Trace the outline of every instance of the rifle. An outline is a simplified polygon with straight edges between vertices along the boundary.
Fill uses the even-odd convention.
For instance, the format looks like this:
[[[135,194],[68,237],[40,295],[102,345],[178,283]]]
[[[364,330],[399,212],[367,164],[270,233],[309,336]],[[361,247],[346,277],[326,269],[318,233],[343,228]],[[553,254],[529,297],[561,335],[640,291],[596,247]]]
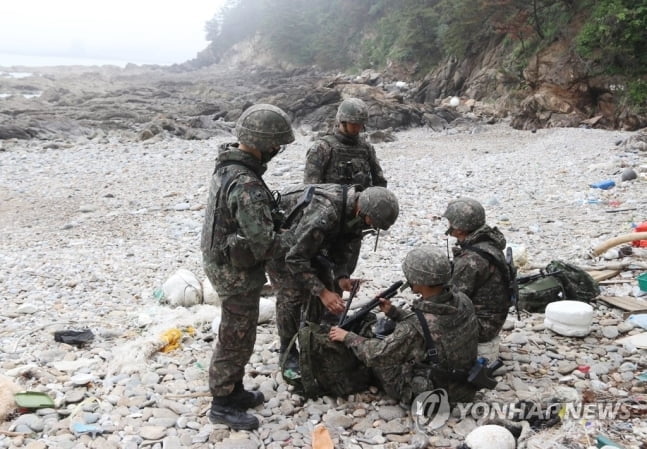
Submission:
[[[518,320],[520,320],[520,314],[518,306],[519,294],[518,282],[517,275],[517,270],[514,264],[513,257],[512,248],[508,247],[506,251],[505,258],[507,266],[508,264],[510,278],[509,281],[509,285],[511,301],[515,308],[517,315]]]
[[[339,326],[343,323],[346,318],[351,305],[352,301],[357,293],[358,289],[359,291],[360,281],[356,279],[353,283],[352,289],[351,289],[349,298],[348,299],[346,304],[345,309],[338,322],[338,326]]]
[[[562,273],[562,270],[557,270],[553,272],[547,273],[542,270],[537,274],[524,276],[518,278],[517,281],[518,284],[525,284],[534,280]]]
[[[339,327],[346,330],[350,330],[353,326],[355,324],[359,322],[374,308],[380,303],[379,299],[383,298],[387,299],[391,298],[397,294],[398,290],[404,283],[404,282],[400,280],[392,284],[389,288],[375,296],[371,301],[362,307],[350,317],[346,318]]]

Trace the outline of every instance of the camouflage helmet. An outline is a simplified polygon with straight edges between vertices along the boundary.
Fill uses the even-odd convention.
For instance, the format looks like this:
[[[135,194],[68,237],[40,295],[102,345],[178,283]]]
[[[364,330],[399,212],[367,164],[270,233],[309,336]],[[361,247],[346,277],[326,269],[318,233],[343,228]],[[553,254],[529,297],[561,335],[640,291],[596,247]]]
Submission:
[[[275,106],[268,104],[257,104],[246,109],[241,115],[236,124],[236,134],[239,142],[264,152],[281,145],[289,144],[295,140],[289,117],[283,110]]]
[[[337,123],[347,122],[365,125],[368,120],[368,109],[365,103],[360,98],[348,98],[339,105],[336,116]]]
[[[397,219],[399,212],[399,206],[397,198],[394,193],[383,187],[369,187],[359,193],[358,206],[361,213],[370,217],[373,226],[384,230],[388,229]]]
[[[451,228],[467,232],[471,232],[479,228],[485,224],[485,211],[482,205],[476,200],[469,198],[460,198],[449,202],[446,210],[443,215],[449,222]]]
[[[412,249],[406,256],[402,264],[402,269],[408,284],[411,285],[435,286],[447,284],[451,278],[451,267],[447,255],[440,250],[431,246],[427,245]]]

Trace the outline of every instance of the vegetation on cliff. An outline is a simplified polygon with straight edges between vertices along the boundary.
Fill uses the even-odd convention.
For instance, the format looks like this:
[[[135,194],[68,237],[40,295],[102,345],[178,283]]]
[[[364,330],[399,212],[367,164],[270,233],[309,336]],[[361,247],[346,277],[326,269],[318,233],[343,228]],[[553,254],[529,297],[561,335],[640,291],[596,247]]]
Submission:
[[[530,58],[558,39],[568,37],[571,48],[591,75],[606,75],[619,77],[626,86],[624,98],[637,106],[647,103],[647,14],[647,0],[229,0],[221,11],[207,25],[210,54],[218,59],[236,44],[256,36],[273,56],[289,64],[318,66],[323,69],[355,70],[369,68],[380,69],[392,64],[410,67],[413,76],[423,77],[449,57],[461,59],[476,56],[494,42],[506,46],[505,58],[500,61],[502,71],[520,74]]]

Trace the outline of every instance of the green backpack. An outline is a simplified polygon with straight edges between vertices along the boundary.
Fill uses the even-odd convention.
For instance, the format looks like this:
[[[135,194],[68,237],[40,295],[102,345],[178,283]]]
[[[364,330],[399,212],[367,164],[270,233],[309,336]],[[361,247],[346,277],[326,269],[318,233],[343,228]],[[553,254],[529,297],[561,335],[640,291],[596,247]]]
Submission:
[[[558,260],[553,260],[537,275],[517,278],[519,288],[518,307],[522,310],[541,313],[545,311],[546,305],[552,302],[562,300],[573,300],[589,302],[600,294],[599,285],[587,272],[570,263]]]
[[[285,382],[294,386],[299,393],[308,398],[316,398],[324,395],[337,396],[343,396],[368,389],[368,387],[374,384],[371,370],[360,362],[349,348],[342,343],[332,341],[328,338],[329,326],[312,323],[305,323],[294,338],[285,354],[289,353],[292,346],[298,341],[299,353],[300,377],[290,378],[284,377]],[[375,314],[370,314],[372,318],[365,321],[361,334],[365,335],[370,329],[375,320]],[[285,357],[281,362],[281,371],[285,372]]]

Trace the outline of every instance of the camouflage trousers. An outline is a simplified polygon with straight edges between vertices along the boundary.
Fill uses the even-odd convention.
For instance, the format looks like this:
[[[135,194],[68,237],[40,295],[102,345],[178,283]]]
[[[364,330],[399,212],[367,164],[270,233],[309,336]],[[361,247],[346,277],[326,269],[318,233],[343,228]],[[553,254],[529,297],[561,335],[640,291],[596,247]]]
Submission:
[[[259,313],[259,304],[262,286],[258,288],[241,294],[222,296],[221,317],[215,348],[212,355],[209,371],[209,385],[212,396],[216,397],[228,395],[232,392],[235,384],[243,379],[245,368],[253,352],[256,339],[256,330]]]
[[[479,337],[479,343],[487,342],[498,336],[501,329],[507,317],[507,311],[502,313],[479,313],[477,310],[477,319],[479,331],[478,333]]]

